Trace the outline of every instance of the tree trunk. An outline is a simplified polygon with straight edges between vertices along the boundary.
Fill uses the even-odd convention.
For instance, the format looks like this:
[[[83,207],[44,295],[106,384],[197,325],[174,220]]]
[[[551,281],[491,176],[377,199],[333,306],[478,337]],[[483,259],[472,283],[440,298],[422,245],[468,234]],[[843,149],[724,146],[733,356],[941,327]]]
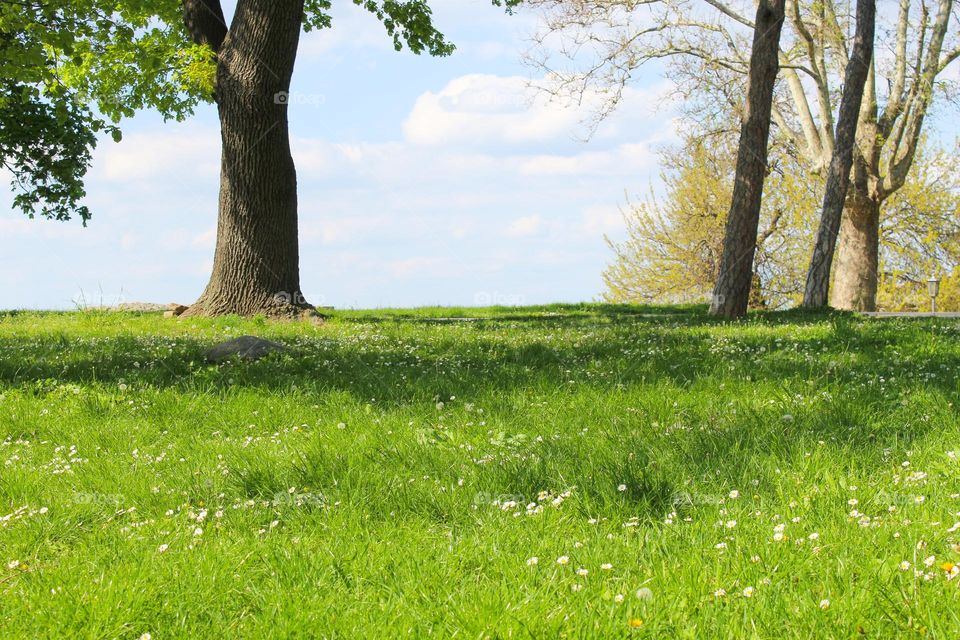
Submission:
[[[185,315],[259,314],[290,317],[312,307],[306,303],[300,289],[298,243],[296,175],[290,151],[287,114],[287,98],[301,27],[303,0],[239,0],[230,28],[218,52],[216,94],[222,137],[221,183],[216,245],[212,275],[203,294]]]
[[[760,0],[758,5],[748,80],[746,111],[741,129],[734,188],[730,211],[726,225],[720,269],[710,309],[710,314],[730,318],[745,316],[749,301],[764,179],[766,174],[767,151],[774,86],[779,67],[778,57],[780,36],[784,18],[784,0]]]
[[[840,309],[867,311],[874,311],[876,306],[878,265],[880,203],[865,194],[856,193],[847,199],[847,205],[843,214],[835,275],[831,297],[831,306]]]
[[[827,305],[831,270],[836,242],[849,183],[858,123],[864,88],[872,60],[876,9],[875,0],[857,0],[857,22],[852,54],[847,66],[843,92],[836,129],[834,149],[829,167],[821,217],[805,285],[803,306],[809,308],[823,307]]]

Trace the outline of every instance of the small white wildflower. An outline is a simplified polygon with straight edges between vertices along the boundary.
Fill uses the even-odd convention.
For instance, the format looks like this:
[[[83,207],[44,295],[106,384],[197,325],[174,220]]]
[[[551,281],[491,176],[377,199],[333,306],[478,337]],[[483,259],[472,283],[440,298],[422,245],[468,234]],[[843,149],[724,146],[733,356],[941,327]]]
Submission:
[[[717,598],[721,598],[726,596],[727,594],[725,590],[721,588],[715,591],[713,595]]]
[[[624,492],[627,490],[627,486],[624,484],[620,484],[617,489],[618,489],[619,492]]]
[[[614,597],[614,601],[618,603],[622,603],[624,600],[624,595],[622,594],[616,594]]]
[[[652,590],[646,587],[642,587],[636,591],[636,597],[641,600],[650,600],[653,598],[653,594]]]
[[[534,556],[527,559],[526,564],[529,566],[535,566],[539,563],[539,558],[535,556]]]
[[[740,496],[740,492],[738,490],[734,489],[735,490],[730,491],[728,495],[730,499],[736,499]]]
[[[169,547],[169,545],[164,543],[164,544],[159,545],[158,550],[159,553],[163,553],[167,551]]]
[[[823,610],[829,609],[830,605],[830,601],[827,599],[822,599],[819,604],[819,608]]]
[[[605,563],[600,565],[601,570],[612,570],[613,566],[611,563]]]
[[[556,559],[557,564],[563,565],[567,565],[569,562],[569,557],[567,556],[561,556]]]

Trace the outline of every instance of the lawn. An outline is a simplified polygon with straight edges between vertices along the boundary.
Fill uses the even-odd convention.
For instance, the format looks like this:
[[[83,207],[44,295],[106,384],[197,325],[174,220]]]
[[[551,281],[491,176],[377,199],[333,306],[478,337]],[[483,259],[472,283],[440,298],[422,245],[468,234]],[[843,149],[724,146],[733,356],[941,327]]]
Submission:
[[[526,308],[339,311],[323,326],[236,319],[164,319],[155,313],[0,313],[0,637],[7,638],[411,638],[814,638],[956,638],[960,633],[960,510],[960,421],[957,416],[960,322],[944,320],[868,320],[849,315],[756,314],[740,324],[714,322],[699,308],[556,306]],[[267,337],[291,348],[260,361],[207,365],[202,354],[211,344],[246,333]]]

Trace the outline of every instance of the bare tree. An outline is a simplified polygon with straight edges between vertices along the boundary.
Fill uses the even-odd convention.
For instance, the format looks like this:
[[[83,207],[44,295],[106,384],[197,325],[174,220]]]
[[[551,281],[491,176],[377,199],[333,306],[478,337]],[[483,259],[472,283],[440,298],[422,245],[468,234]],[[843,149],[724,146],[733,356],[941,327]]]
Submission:
[[[657,61],[666,63],[684,98],[694,102],[705,91],[711,98],[696,106],[701,108],[742,109],[744,83],[749,70],[748,53],[755,24],[748,16],[753,0],[528,0],[545,18],[527,59],[546,74],[544,89],[563,99],[579,99],[588,94],[603,97],[596,116],[601,119],[614,110],[639,67]],[[953,0],[899,0],[896,11],[879,13],[880,45],[868,69],[858,120],[849,189],[844,204],[831,304],[841,308],[871,309],[875,306],[879,233],[879,214],[882,203],[905,184],[937,86],[944,86],[943,71],[960,56],[960,40]],[[832,0],[786,0],[786,23],[780,47],[780,76],[771,116],[778,134],[791,142],[811,173],[821,174],[830,164],[835,146],[835,113],[840,97],[836,88],[845,77],[851,54],[848,33],[853,20],[849,7]]]
[[[846,74],[836,129],[834,149],[828,171],[821,216],[805,286],[803,306],[809,308],[827,306],[832,262],[848,187],[859,114],[862,102],[863,93],[873,55],[876,9],[875,0],[857,0],[856,32],[851,56],[846,68]]]
[[[710,308],[710,314],[735,319],[746,314],[753,278],[753,263],[756,247],[763,186],[767,170],[767,151],[774,86],[779,66],[778,57],[779,44],[784,18],[784,0],[759,0],[750,63],[745,117],[742,121],[732,201],[726,225],[719,272]]]

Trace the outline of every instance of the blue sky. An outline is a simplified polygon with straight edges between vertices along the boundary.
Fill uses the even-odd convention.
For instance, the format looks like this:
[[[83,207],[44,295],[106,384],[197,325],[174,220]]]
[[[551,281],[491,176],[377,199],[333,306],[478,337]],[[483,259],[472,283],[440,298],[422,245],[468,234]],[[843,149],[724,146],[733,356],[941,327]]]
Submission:
[[[610,257],[602,236],[623,234],[619,209],[628,194],[644,196],[658,179],[656,148],[675,139],[671,110],[664,100],[666,83],[654,69],[637,79],[620,109],[588,142],[582,142],[584,112],[530,99],[525,80],[532,74],[520,58],[536,25],[531,15],[510,16],[480,0],[441,0],[433,3],[437,25],[459,48],[453,57],[440,59],[395,52],[376,19],[348,3],[336,3],[333,29],[304,35],[293,82],[290,115],[294,157],[299,171],[302,289],[313,304],[346,307],[534,303],[596,299],[602,290],[601,271]],[[88,203],[95,216],[89,225],[29,220],[10,208],[7,190],[0,212],[3,253],[0,272],[0,308],[71,308],[79,298],[91,304],[116,300],[190,303],[203,291],[212,263],[218,189],[219,141],[215,109],[205,105],[186,123],[165,123],[154,113],[145,112],[124,123],[124,142],[101,141],[88,180]]]

